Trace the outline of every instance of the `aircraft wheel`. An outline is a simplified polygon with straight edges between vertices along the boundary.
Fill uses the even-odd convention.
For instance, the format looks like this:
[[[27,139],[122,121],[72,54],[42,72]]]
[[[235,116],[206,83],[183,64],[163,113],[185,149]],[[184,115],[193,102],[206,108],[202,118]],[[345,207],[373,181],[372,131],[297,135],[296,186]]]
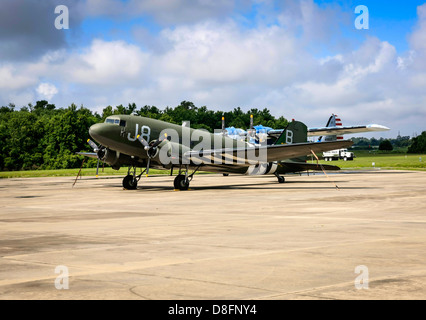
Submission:
[[[224,175],[225,177],[230,175],[227,173],[223,173],[223,177]]]
[[[285,178],[283,176],[279,176],[278,178],[278,182],[281,183],[285,183]]]
[[[174,180],[174,188],[180,190],[188,190],[189,188],[189,181],[185,181],[185,175],[178,175]]]
[[[135,190],[137,187],[137,181],[135,180],[133,175],[127,175],[123,180],[123,188],[129,190]]]

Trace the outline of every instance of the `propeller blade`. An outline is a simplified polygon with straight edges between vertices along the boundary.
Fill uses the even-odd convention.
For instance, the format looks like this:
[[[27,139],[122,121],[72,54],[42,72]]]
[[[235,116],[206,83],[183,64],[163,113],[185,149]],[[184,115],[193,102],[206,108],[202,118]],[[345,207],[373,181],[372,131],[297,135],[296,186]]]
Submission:
[[[151,158],[149,157],[147,162],[146,173],[146,177],[148,177],[150,164]]]
[[[167,133],[164,134],[160,137],[162,138],[159,138],[152,144],[150,148],[154,148],[158,147],[158,145],[162,142],[167,139]]]
[[[165,133],[162,137],[155,141],[153,145],[152,144],[151,148],[155,148],[156,147],[162,142],[167,139],[167,133]]]
[[[144,147],[145,150],[148,150],[150,147],[147,141],[144,139],[139,135],[138,134],[137,138]]]
[[[95,153],[96,152],[100,149],[99,148],[96,144],[97,143],[95,143],[89,139],[87,141],[90,146],[91,146]]]
[[[222,120],[222,135],[225,135],[223,136],[227,135],[227,132],[225,128],[225,118],[223,115]]]
[[[99,168],[100,160],[98,157],[97,166],[96,173],[96,177],[98,177]]]
[[[256,138],[256,130],[254,129],[253,120],[253,116],[251,113],[250,118],[250,127],[247,131],[247,136],[249,136],[251,138]]]

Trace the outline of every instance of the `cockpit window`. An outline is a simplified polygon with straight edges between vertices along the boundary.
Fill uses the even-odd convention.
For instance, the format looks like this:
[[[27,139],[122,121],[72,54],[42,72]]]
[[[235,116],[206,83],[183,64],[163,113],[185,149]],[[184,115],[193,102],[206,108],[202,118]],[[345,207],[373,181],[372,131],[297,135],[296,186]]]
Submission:
[[[121,127],[125,127],[126,125],[126,121],[124,120],[120,120],[119,126],[120,124]]]
[[[105,121],[105,123],[108,123],[118,125],[122,125],[119,123],[121,123],[120,119],[111,118],[107,118]]]

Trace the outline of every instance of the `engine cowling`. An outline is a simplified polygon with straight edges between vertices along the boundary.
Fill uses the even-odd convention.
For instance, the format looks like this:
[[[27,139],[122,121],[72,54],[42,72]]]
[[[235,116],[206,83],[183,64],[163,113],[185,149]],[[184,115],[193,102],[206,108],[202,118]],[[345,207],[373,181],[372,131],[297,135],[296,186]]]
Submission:
[[[120,153],[116,151],[111,150],[107,148],[101,148],[98,152],[98,156],[100,160],[109,165],[114,166],[118,161],[120,157]]]
[[[111,166],[114,170],[119,170],[121,166],[134,166],[141,165],[141,161],[136,157],[132,157],[121,153],[117,151],[112,150],[108,148],[102,147],[98,152],[98,156],[101,161]]]

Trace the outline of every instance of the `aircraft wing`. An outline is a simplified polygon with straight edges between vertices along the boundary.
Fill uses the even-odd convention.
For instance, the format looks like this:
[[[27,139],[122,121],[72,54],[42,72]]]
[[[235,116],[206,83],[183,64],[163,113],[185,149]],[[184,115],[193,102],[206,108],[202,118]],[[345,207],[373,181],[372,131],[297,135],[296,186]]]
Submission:
[[[295,158],[302,156],[310,155],[312,151],[316,153],[350,147],[354,142],[347,140],[342,141],[337,141],[317,143],[303,143],[297,144],[277,145],[267,146],[267,162],[276,161]]]
[[[318,136],[337,135],[352,134],[366,132],[371,132],[386,131],[391,130],[384,126],[376,124],[369,124],[371,125],[351,126],[344,126],[328,127],[308,128],[308,136]]]
[[[257,158],[261,162],[271,162],[295,158],[311,154],[311,151],[317,153],[325,151],[334,150],[348,147],[352,145],[352,141],[345,140],[345,141],[320,142],[310,143],[304,143],[281,145],[275,145],[246,148],[224,149],[220,149],[200,151],[191,151],[185,152],[184,157],[198,160],[201,162],[205,163],[224,164],[222,163],[244,166],[254,164],[249,162],[250,155],[257,156],[264,154],[266,158]]]
[[[323,127],[312,128],[308,128],[308,136],[320,136],[337,135],[352,134],[368,132],[372,132],[387,131],[391,129],[388,127],[376,124],[369,124],[371,125],[347,126]],[[268,135],[273,136],[277,136],[281,135],[284,129],[277,129],[268,131]]]
[[[88,157],[97,159],[98,157],[97,153],[80,152],[79,152],[76,152],[77,155],[81,155],[86,156]]]

